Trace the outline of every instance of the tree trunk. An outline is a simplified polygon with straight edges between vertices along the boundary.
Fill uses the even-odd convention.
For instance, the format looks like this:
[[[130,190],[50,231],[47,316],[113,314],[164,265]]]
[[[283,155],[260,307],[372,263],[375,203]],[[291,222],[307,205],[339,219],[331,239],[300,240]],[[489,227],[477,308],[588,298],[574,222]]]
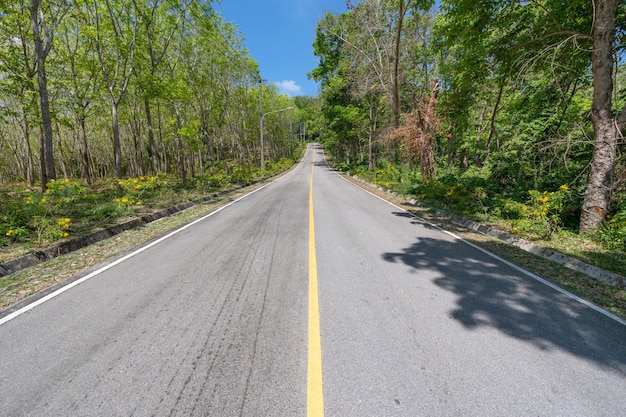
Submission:
[[[46,54],[39,29],[39,22],[38,17],[41,0],[32,0],[30,8],[30,17],[34,40],[34,46],[37,63],[38,89],[40,100],[43,134],[43,152],[45,172],[44,185],[51,179],[56,179],[56,175],[53,150],[53,140],[52,125],[49,107],[49,101],[45,66]]]
[[[179,158],[179,169],[181,177],[182,186],[186,185],[187,176],[185,160],[184,145],[182,135],[178,132],[177,137],[178,152]],[[177,126],[179,132],[182,128],[182,124],[180,116],[180,112],[178,107],[175,107],[175,111]]]
[[[436,163],[433,150],[433,136],[439,128],[435,109],[438,98],[440,86],[440,82],[436,79],[434,83],[429,101],[428,106],[425,112],[418,112],[418,131],[420,132],[419,149],[420,166],[422,177],[422,183],[425,185],[436,177]]]
[[[45,163],[44,142],[44,137],[43,130],[40,126],[40,133],[39,137],[40,147],[40,166],[41,188],[42,192],[46,191],[49,178],[47,178]]]
[[[370,100],[369,113],[369,118],[368,141],[368,171],[372,173],[374,169],[373,152],[373,136],[374,132],[373,119],[373,113],[371,101]]]
[[[122,178],[121,147],[120,134],[119,130],[118,109],[118,104],[113,99],[111,105],[112,118],[113,140],[114,159],[115,167],[115,173],[117,178],[120,179]]]
[[[85,119],[85,115],[81,115],[77,117],[77,124],[79,128],[79,132],[81,148],[81,174],[83,178],[88,185],[91,185],[92,179],[92,171],[90,165],[90,155],[86,132]]]
[[[596,5],[596,14],[593,41],[594,45],[592,55],[593,97],[591,117],[595,132],[594,147],[589,181],[585,195],[580,221],[580,233],[593,233],[605,219],[608,213],[612,189],[617,145],[617,124],[612,115],[613,69],[613,43],[615,39],[615,22],[617,10],[617,0],[597,0]]]
[[[22,105],[22,126],[24,142],[27,158],[25,169],[25,177],[30,187],[34,185],[34,162],[31,148],[30,143],[30,127],[25,107]]]
[[[491,153],[491,147],[493,142],[493,138],[495,133],[496,122],[496,118],[499,111],[500,103],[502,98],[503,92],[505,85],[504,79],[500,84],[500,85],[496,101],[491,115],[489,132],[486,145],[486,151],[487,153],[486,158],[488,158]]]
[[[62,146],[62,141],[60,135],[57,135],[58,143],[59,156],[59,160],[63,174],[64,179],[68,179],[69,178],[66,161],[64,152]],[[57,132],[58,130],[58,124],[57,126]]]
[[[144,102],[148,132],[149,149],[150,149],[152,159],[153,171],[154,174],[157,174],[159,169],[158,167],[159,159],[158,154],[158,150],[155,144],[154,134],[149,99],[145,96]]]
[[[400,111],[399,88],[399,73],[400,53],[401,37],[402,33],[403,21],[406,12],[404,0],[399,0],[399,13],[394,50],[394,56],[392,80],[392,101],[395,127],[400,127]]]
[[[162,117],[159,104],[157,101],[157,122],[158,142],[154,145],[160,150],[159,157],[160,157],[157,165],[162,168],[166,175],[168,171],[168,165],[167,154],[163,139],[163,134]]]
[[[131,117],[130,129],[133,141],[134,149],[134,157],[132,160],[134,167],[135,176],[144,176],[147,174],[148,170],[143,150],[144,146],[143,144],[141,126],[142,122],[136,100],[133,100],[132,119]]]

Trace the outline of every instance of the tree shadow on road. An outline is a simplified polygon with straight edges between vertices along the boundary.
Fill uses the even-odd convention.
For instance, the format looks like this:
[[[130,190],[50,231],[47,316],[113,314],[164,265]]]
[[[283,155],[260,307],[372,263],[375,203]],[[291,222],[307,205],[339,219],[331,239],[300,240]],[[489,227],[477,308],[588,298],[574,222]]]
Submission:
[[[318,162],[314,162],[314,164],[316,167],[320,167],[332,172],[339,172],[341,171],[329,165],[328,164],[326,161],[316,161]]]
[[[506,265],[463,242],[449,238],[418,237],[415,243],[399,252],[389,252],[381,255],[386,262],[403,263],[417,271],[432,270],[439,272],[433,282],[441,288],[456,294],[458,298],[450,313],[451,317],[459,322],[466,328],[472,330],[487,326],[494,328],[511,337],[524,341],[544,350],[560,349],[619,372],[626,376],[626,327]],[[414,223],[429,227],[415,219]]]

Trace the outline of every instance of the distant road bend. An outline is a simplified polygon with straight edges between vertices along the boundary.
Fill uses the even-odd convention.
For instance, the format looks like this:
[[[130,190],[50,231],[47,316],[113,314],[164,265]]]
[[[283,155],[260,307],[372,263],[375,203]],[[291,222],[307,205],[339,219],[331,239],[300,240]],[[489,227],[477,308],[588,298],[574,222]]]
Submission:
[[[626,416],[626,326],[533,279],[518,268],[514,268],[345,181],[327,166],[320,145],[310,145],[301,164],[282,178],[113,263],[109,263],[51,298],[0,321],[0,416],[361,416]]]

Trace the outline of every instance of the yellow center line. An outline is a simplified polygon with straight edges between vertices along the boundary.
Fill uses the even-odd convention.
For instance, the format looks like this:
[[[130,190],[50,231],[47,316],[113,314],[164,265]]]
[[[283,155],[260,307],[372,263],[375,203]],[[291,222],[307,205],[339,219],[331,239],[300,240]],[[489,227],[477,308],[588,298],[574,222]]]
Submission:
[[[307,417],[324,417],[324,405],[322,377],[322,362],[321,347],[320,326],[317,271],[315,244],[314,222],[313,199],[313,176],[314,164],[311,170],[309,197],[309,309],[308,338],[308,368],[307,391]]]

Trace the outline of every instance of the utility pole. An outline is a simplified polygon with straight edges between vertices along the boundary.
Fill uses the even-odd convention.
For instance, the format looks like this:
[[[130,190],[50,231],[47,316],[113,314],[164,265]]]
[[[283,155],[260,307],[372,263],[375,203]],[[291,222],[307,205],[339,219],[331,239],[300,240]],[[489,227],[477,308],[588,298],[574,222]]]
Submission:
[[[265,167],[264,148],[264,118],[266,114],[263,113],[263,101],[262,96],[263,84],[267,81],[259,78],[259,92],[260,114],[260,134],[259,132],[260,140],[260,146],[261,170],[263,174]],[[290,107],[285,108],[268,112],[267,114],[282,112],[287,110],[294,109],[291,105]]]
[[[264,146],[263,129],[264,131],[263,122],[264,117],[263,110],[263,102],[262,97],[263,83],[267,80],[259,79],[259,89],[260,111],[260,150],[261,168],[261,172],[264,173],[265,166],[264,155]]]

